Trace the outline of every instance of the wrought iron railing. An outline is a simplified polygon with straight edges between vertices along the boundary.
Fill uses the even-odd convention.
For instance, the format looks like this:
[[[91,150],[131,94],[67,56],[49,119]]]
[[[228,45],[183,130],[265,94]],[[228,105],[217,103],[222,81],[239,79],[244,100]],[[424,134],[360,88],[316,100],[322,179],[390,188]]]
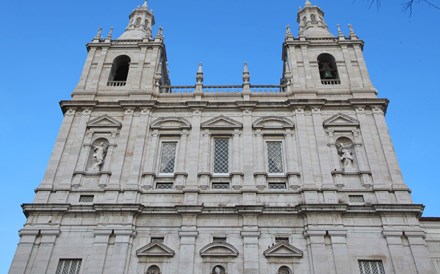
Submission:
[[[126,81],[108,81],[107,84],[107,86],[115,86],[119,87],[120,86],[124,86],[126,85]]]

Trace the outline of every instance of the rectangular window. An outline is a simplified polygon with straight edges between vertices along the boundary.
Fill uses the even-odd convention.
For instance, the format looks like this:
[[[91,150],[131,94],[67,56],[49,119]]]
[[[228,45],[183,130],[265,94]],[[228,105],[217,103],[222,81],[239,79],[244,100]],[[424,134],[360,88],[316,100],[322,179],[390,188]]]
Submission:
[[[378,260],[359,260],[358,263],[359,263],[360,273],[363,274],[385,274],[384,266],[383,265],[382,261]]]
[[[349,195],[349,202],[352,203],[356,203],[361,204],[365,203],[364,196],[362,195]]]
[[[156,189],[173,189],[173,183],[171,182],[169,183],[156,183]]]
[[[287,237],[275,237],[275,243],[281,243],[279,242],[289,244],[289,238]]]
[[[269,189],[275,189],[273,190],[280,189],[286,189],[286,183],[269,183],[268,186]]]
[[[79,274],[82,260],[80,259],[60,259],[57,267],[56,274]]]
[[[214,141],[214,173],[219,174],[224,174],[229,173],[229,139],[223,138],[215,138]]]
[[[174,173],[175,165],[175,160],[176,152],[177,142],[164,142],[162,143],[161,156],[159,172],[162,173],[171,174],[169,173]]]
[[[94,199],[94,195],[80,195],[79,202],[84,203],[92,203]]]
[[[213,243],[216,243],[225,244],[227,239],[226,237],[213,237]]]
[[[163,243],[164,241],[164,237],[152,237],[150,242],[153,243]]]
[[[212,189],[230,189],[230,184],[226,182],[227,183],[219,182],[217,183],[212,183]]]
[[[282,142],[278,141],[271,141],[267,142],[267,146],[268,168],[268,173],[271,174],[279,174],[284,172],[283,164],[282,149]]]

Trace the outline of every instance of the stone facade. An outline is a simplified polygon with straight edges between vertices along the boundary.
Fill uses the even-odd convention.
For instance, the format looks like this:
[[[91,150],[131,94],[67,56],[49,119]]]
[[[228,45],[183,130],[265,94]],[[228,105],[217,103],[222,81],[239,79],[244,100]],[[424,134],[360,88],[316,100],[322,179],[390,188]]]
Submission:
[[[280,85],[256,86],[251,84],[249,69],[244,65],[242,86],[203,86],[203,67],[199,65],[194,86],[172,87],[168,76],[166,51],[161,28],[152,38],[153,15],[146,3],[132,12],[127,29],[120,38],[101,37],[101,30],[88,46],[88,54],[80,80],[70,100],[61,102],[64,118],[43,182],[37,189],[34,203],[22,205],[27,218],[10,273],[143,273],[184,274],[331,273],[338,274],[369,273],[428,274],[439,273],[440,252],[439,219],[419,219],[424,206],[412,203],[409,189],[403,181],[385,121],[388,100],[379,98],[370,80],[363,56],[363,41],[358,38],[351,26],[349,36],[340,31],[336,37],[329,32],[321,10],[308,1],[298,13],[299,35],[294,37],[287,26],[283,49],[283,73]]]

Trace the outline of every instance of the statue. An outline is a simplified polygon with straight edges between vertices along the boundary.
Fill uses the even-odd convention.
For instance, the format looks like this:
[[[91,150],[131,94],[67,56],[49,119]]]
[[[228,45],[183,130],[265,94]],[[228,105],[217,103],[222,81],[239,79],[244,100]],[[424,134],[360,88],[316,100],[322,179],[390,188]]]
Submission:
[[[221,270],[218,266],[214,268],[214,273],[217,274],[221,274]]]
[[[340,159],[342,163],[344,170],[349,170],[353,168],[353,163],[354,159],[352,153],[352,144],[346,144],[340,143],[338,146],[338,152],[340,156]]]
[[[88,171],[96,172],[100,171],[105,159],[107,151],[108,146],[105,142],[101,142],[97,145],[93,145],[93,153],[90,167],[89,167]]]

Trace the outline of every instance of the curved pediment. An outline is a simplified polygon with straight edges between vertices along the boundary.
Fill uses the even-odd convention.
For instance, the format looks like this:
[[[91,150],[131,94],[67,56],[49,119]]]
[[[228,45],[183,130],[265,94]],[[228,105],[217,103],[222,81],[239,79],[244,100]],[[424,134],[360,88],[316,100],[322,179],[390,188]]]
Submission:
[[[200,250],[200,255],[203,257],[237,257],[239,253],[237,249],[231,245],[226,243],[212,243],[205,246],[205,247]]]
[[[159,257],[173,257],[175,253],[174,250],[173,250],[162,243],[160,242],[153,242],[137,250],[136,253],[137,256],[147,256],[152,257],[150,256]]]
[[[163,118],[159,118],[152,122],[151,127],[152,129],[167,130],[176,130],[191,129],[191,125],[186,119],[178,117],[161,117]]]
[[[225,116],[221,115],[222,116],[219,116],[204,122],[201,124],[201,128],[208,129],[240,129],[244,126],[239,122]]]
[[[339,113],[327,119],[322,123],[325,128],[330,127],[359,127],[359,121],[345,114]]]
[[[256,129],[288,129],[286,128],[293,129],[294,125],[292,121],[284,117],[268,116],[267,117],[263,117],[256,120],[253,124],[253,128]]]
[[[100,116],[91,120],[87,123],[87,127],[90,128],[94,128],[92,127],[99,128],[121,128],[122,124],[117,120],[107,115],[103,115],[101,116]]]
[[[303,252],[297,248],[287,243],[283,242],[280,242],[274,245],[275,246],[270,247],[263,253],[265,257],[301,257],[303,256]]]

